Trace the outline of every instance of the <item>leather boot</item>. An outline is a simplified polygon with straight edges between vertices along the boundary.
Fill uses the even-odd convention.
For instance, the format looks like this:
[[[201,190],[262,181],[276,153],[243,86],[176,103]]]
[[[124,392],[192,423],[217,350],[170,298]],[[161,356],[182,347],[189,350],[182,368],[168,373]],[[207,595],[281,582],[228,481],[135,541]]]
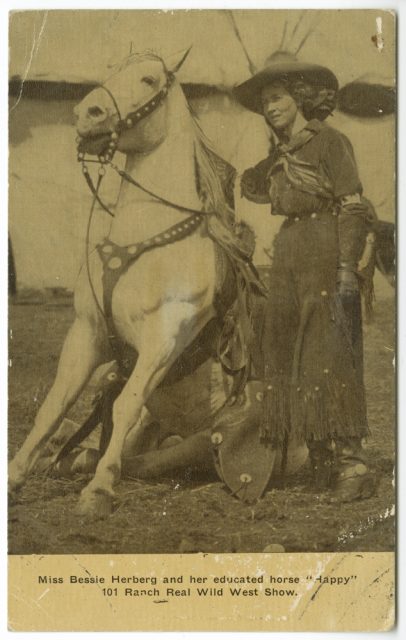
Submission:
[[[360,499],[366,499],[371,497],[376,492],[377,481],[375,476],[368,467],[367,463],[366,454],[362,446],[361,438],[347,438],[335,440],[335,465],[331,498],[331,502],[351,502]]]
[[[326,439],[324,440],[314,440],[307,442],[313,478],[313,486],[318,491],[325,491],[329,489],[331,484],[334,465],[334,448],[331,440]]]

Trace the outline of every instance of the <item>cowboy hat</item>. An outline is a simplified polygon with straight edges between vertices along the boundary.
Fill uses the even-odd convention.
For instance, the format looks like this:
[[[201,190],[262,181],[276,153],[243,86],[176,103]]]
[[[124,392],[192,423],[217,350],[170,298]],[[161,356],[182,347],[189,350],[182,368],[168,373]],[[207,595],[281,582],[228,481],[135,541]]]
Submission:
[[[233,92],[238,102],[248,109],[257,113],[263,115],[263,108],[261,98],[261,92],[264,87],[278,81],[285,81],[287,78],[307,82],[315,86],[331,89],[337,91],[338,87],[338,82],[334,73],[327,68],[319,65],[302,62],[299,62],[293,54],[283,51],[278,51],[271,55],[265,68],[248,80],[234,88]]]

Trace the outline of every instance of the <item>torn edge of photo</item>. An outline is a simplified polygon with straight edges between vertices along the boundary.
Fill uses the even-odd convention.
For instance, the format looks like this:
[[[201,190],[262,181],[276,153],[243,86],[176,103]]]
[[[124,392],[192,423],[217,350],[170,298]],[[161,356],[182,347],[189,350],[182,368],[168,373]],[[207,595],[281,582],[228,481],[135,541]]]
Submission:
[[[8,438],[8,626],[15,631],[387,631],[395,624],[396,296],[396,12],[372,9],[26,10],[9,13]]]

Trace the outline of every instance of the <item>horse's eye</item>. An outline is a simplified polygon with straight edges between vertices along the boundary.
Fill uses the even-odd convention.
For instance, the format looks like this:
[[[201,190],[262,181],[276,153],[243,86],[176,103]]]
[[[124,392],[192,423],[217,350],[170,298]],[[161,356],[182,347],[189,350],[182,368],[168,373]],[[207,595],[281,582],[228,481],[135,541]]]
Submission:
[[[141,81],[145,83],[150,86],[152,86],[155,82],[155,78],[151,76],[144,76]]]

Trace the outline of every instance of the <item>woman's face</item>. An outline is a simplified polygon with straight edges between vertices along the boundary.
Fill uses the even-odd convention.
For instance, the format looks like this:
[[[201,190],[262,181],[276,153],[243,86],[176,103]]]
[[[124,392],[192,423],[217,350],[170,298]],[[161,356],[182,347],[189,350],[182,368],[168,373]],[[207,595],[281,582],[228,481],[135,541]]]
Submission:
[[[276,130],[283,130],[288,128],[295,120],[298,110],[297,104],[293,98],[283,86],[277,85],[269,85],[262,90],[262,95],[263,113],[268,123]]]

